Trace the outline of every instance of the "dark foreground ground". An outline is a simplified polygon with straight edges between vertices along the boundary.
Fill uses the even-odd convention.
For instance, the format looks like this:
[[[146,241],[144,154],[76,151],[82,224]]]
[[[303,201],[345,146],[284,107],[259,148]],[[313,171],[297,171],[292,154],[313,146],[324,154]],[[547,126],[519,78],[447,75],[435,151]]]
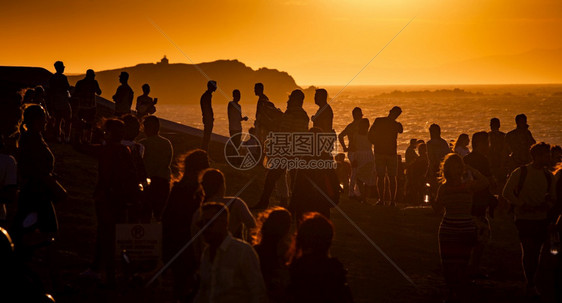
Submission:
[[[348,277],[356,302],[441,302],[444,286],[438,253],[437,232],[440,219],[430,208],[408,208],[403,205],[393,209],[358,203],[343,197],[340,203],[341,212],[332,208],[332,217],[336,230],[332,255],[339,258],[348,268]],[[60,223],[60,238],[55,247],[59,271],[58,278],[60,282],[53,291],[58,302],[171,302],[171,285],[169,273],[165,273],[151,288],[133,287],[113,290],[101,288],[93,281],[78,275],[88,267],[92,259],[95,239],[95,222],[93,201],[91,197],[96,182],[97,168],[96,160],[76,152],[68,145],[50,144],[56,156],[56,172],[61,178],[61,182],[68,190],[71,198],[63,204],[56,205]],[[477,282],[472,293],[471,302],[527,302],[521,291],[523,287],[519,248],[515,228],[511,219],[506,214],[498,216],[492,223],[493,238],[485,255],[483,266],[491,279]],[[252,184],[239,195],[250,205],[255,204],[263,184],[263,168],[240,173],[224,164],[215,162],[213,166],[225,171],[229,195],[238,192],[247,182],[256,177]],[[410,284],[377,250],[371,243],[378,245],[411,279],[415,285]],[[169,134],[179,155],[194,142],[185,142]],[[34,267],[45,279],[49,279],[44,261],[35,260]]]

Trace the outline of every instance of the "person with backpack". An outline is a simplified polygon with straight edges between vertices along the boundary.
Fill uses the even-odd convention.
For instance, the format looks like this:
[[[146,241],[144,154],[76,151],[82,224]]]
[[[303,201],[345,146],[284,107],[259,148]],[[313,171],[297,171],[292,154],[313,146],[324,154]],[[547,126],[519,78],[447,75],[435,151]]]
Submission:
[[[516,169],[512,172],[503,190],[503,196],[513,207],[515,218],[515,224],[518,230],[523,257],[522,264],[526,280],[526,292],[528,296],[536,297],[540,295],[536,287],[535,278],[539,266],[541,250],[547,238],[548,220],[549,209],[553,206],[553,196],[552,175],[547,169],[550,159],[550,145],[543,142],[532,145],[530,151],[532,162]]]

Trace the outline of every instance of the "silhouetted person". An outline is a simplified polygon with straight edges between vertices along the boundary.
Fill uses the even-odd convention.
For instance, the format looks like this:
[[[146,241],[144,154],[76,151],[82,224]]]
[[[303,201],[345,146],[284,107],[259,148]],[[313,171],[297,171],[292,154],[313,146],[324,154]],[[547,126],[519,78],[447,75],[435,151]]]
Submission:
[[[49,80],[49,91],[50,107],[49,107],[55,120],[55,134],[56,138],[59,143],[65,141],[70,143],[70,136],[72,112],[70,104],[70,93],[69,95],[70,86],[67,77],[63,74],[65,67],[62,61],[57,61],[54,65],[56,72]],[[61,134],[61,127],[64,134],[64,139]]]
[[[160,125],[159,119],[155,116],[149,116],[144,119],[144,131],[147,137],[139,142],[145,147],[144,156],[143,158],[148,178],[151,180],[147,190],[147,198],[151,205],[145,214],[146,218],[154,217],[158,221],[161,219],[162,211],[167,201],[170,189],[170,184],[171,172],[170,168],[173,155],[173,147],[169,140],[159,135]]]
[[[532,146],[530,152],[532,159],[531,163],[516,169],[511,173],[503,190],[503,196],[514,208],[515,220],[515,224],[518,230],[522,253],[522,263],[527,285],[527,294],[533,296],[537,296],[538,294],[535,284],[535,278],[539,263],[542,247],[547,238],[548,216],[548,211],[553,205],[552,197],[554,197],[552,183],[552,175],[547,169],[550,159],[550,145],[541,142]]]
[[[30,232],[36,228],[45,233],[55,234],[58,230],[58,222],[53,203],[57,197],[55,194],[57,190],[57,183],[53,176],[54,164],[55,159],[49,147],[43,138],[42,134],[46,125],[46,118],[45,113],[42,107],[38,105],[31,105],[26,108],[23,115],[22,130],[17,157],[18,168],[21,181],[21,186],[15,222],[15,239],[17,245],[23,233]],[[30,215],[36,218],[36,222],[31,230],[24,221]]]
[[[224,204],[212,202],[203,204],[201,208],[201,215],[197,223],[202,230],[203,239],[208,244],[203,253],[199,270],[200,274],[200,287],[194,302],[267,302],[267,295],[259,264],[258,256],[252,247],[247,243],[232,237],[228,231],[229,221],[229,213]]]
[[[5,147],[3,138],[0,134],[0,227],[8,228],[14,214],[13,213],[17,199],[17,193],[18,189],[17,184],[17,163],[14,157],[10,155]]]
[[[115,229],[117,223],[127,223],[127,212],[139,200],[139,187],[133,158],[129,148],[121,144],[125,130],[124,122],[117,119],[109,119],[104,122],[105,138],[105,145],[91,145],[91,151],[98,156],[98,181],[94,192],[97,226],[97,234],[94,261],[90,272],[99,277],[102,269],[105,273],[105,283],[112,286],[115,282]]]
[[[286,110],[282,117],[279,127],[279,131],[287,133],[304,132],[308,131],[309,118],[306,112],[303,108],[304,94],[301,90],[294,90],[289,97]],[[280,177],[284,175],[286,168],[272,168],[267,170],[264,188],[257,206],[252,207],[256,209],[264,209],[268,207],[269,203],[269,199],[277,181]],[[287,157],[292,155],[280,155],[277,157]]]
[[[117,89],[116,93],[112,98],[115,103],[115,110],[114,114],[118,117],[130,113],[131,108],[134,96],[134,93],[128,83],[129,75],[127,72],[121,72],[119,76],[119,81],[121,84]]]
[[[260,141],[263,143],[269,132],[275,128],[274,124],[277,120],[278,116],[282,114],[268,98],[264,93],[264,85],[261,83],[256,83],[254,87],[254,92],[258,99],[256,106],[256,119],[255,121],[256,135]]]
[[[554,145],[552,146],[551,147],[551,161],[549,166],[549,170],[552,172],[556,171],[560,163],[562,163],[562,147],[559,145]]]
[[[478,132],[472,135],[472,152],[467,155],[463,158],[465,164],[479,171],[485,177],[489,180],[489,186],[479,191],[474,192],[473,197],[472,214],[475,220],[477,231],[477,241],[472,253],[470,270],[470,274],[475,278],[487,278],[486,274],[480,271],[480,265],[483,253],[490,239],[491,231],[489,220],[494,217],[494,210],[499,201],[492,195],[491,188],[496,186],[495,180],[491,172],[489,159],[487,157],[489,149],[489,140],[487,132]]]
[[[357,170],[353,167],[354,157],[354,153],[356,149],[355,137],[356,135],[359,122],[363,118],[363,114],[361,108],[356,107],[352,110],[353,122],[348,124],[345,128],[338,136],[339,141],[343,151],[348,153],[348,158],[352,164],[352,168],[348,195],[351,197],[355,196],[356,176]],[[348,139],[348,144],[346,147],[345,138],[346,136]]]
[[[339,153],[335,156],[336,166],[336,172],[338,176],[339,181],[342,186],[344,194],[345,192],[346,194],[349,190],[349,186],[351,174],[351,169],[352,171],[351,164],[345,158],[345,154],[343,153]]]
[[[143,190],[148,187],[147,174],[143,159],[145,148],[143,145],[135,141],[140,132],[140,123],[136,116],[130,114],[126,114],[120,118],[124,123],[124,129],[123,140],[121,140],[121,144],[128,147],[130,150],[137,177],[136,180],[137,184],[142,185]],[[136,200],[130,208],[128,213],[130,222],[141,223],[150,223],[150,217],[144,216],[143,218],[143,209],[150,208],[150,204],[148,204],[146,192],[142,192],[137,202]]]
[[[200,206],[203,200],[203,192],[199,183],[198,177],[201,172],[209,167],[209,160],[206,152],[199,149],[188,151],[183,162],[183,174],[180,180],[174,183],[165,209],[162,216],[162,234],[163,262],[168,262],[191,238],[191,233],[192,219],[193,215]],[[188,298],[192,298],[195,294],[196,290],[194,275],[198,267],[199,261],[195,256],[193,246],[189,246],[174,262],[171,266],[174,282],[174,296],[177,300],[189,302]]]
[[[292,217],[289,211],[280,207],[275,207],[267,210],[260,214],[258,218],[258,224],[254,241],[254,248],[259,257],[261,270],[264,280],[268,296],[269,302],[287,302],[287,298],[286,289],[289,283],[289,272],[287,264],[290,260],[290,253],[292,237],[291,230]]]
[[[488,132],[490,145],[489,153],[489,157],[491,166],[492,173],[502,187],[506,180],[507,175],[509,172],[507,167],[508,155],[508,149],[505,137],[506,135],[505,133],[500,131],[500,120],[497,118],[492,118],[490,121],[490,132]]]
[[[33,103],[40,105],[43,107],[48,117],[48,113],[46,101],[46,94],[44,88],[40,85],[39,85],[34,88],[34,94],[32,102]]]
[[[208,168],[201,173],[200,178],[200,183],[205,194],[204,203],[213,202],[224,203],[228,208],[230,216],[229,223],[229,232],[235,237],[244,240],[248,239],[247,235],[251,229],[255,228],[256,222],[254,217],[243,200],[238,197],[226,196],[226,189],[225,178],[223,174],[220,170],[212,168]],[[196,212],[195,216],[198,217],[200,213]]]
[[[315,93],[314,99],[315,103],[319,108],[315,115],[312,116],[311,119],[313,123],[313,127],[321,129],[324,133],[328,133],[333,132],[333,111],[331,107],[327,101],[328,95],[326,89],[317,89]]]
[[[472,199],[473,193],[485,189],[489,184],[487,178],[471,167],[465,166],[461,157],[457,154],[451,153],[446,156],[443,163],[441,173],[444,182],[440,185],[434,207],[440,212],[444,210],[443,218],[439,228],[438,236],[439,240],[439,251],[443,268],[444,277],[449,291],[447,300],[456,301],[468,295],[467,288],[469,283],[468,268],[472,250],[476,242],[476,226],[472,216]]]
[[[375,165],[377,173],[377,187],[380,199],[377,205],[384,205],[384,187],[384,180],[386,174],[389,178],[390,192],[390,206],[396,206],[396,193],[397,189],[396,185],[397,167],[397,135],[403,132],[402,124],[396,121],[402,112],[401,107],[395,106],[390,111],[388,116],[376,118],[369,132],[369,139],[374,146],[375,160]]]
[[[295,256],[290,265],[290,284],[288,290],[290,298],[290,302],[300,303],[301,302],[339,302],[346,303],[353,302],[351,291],[347,283],[347,271],[341,262],[336,258],[330,257],[330,249],[334,232],[333,224],[327,219],[318,213],[308,213],[300,225],[297,232],[295,248],[296,248]]]
[[[526,115],[522,114],[518,114],[515,119],[516,123],[516,128],[513,130],[507,133],[505,138],[510,154],[510,158],[511,170],[529,163],[533,160],[530,153],[530,147],[536,142],[528,128],[527,119]]]
[[[212,93],[217,90],[217,85],[216,81],[210,80],[207,84],[207,89],[201,97],[200,102],[201,109],[202,115],[202,120],[204,128],[203,132],[203,136],[201,145],[201,149],[207,151],[210,139],[212,132],[214,120],[214,115],[212,105]]]
[[[158,99],[157,98],[153,98],[149,96],[150,90],[150,86],[147,84],[143,84],[142,87],[143,94],[141,96],[137,97],[136,106],[137,115],[140,119],[150,114],[154,114],[156,111],[155,105],[156,105]]]
[[[80,80],[76,84],[74,94],[79,100],[78,111],[78,117],[81,127],[80,141],[91,143],[92,129],[96,122],[96,110],[97,106],[96,99],[96,95],[101,95],[101,90],[98,83],[95,79],[95,74],[92,69],[88,69],[85,78]]]
[[[369,196],[369,188],[375,184],[375,160],[371,143],[368,137],[370,123],[367,118],[363,118],[359,123],[357,130],[356,137],[355,135],[356,150],[354,154],[354,166],[356,166],[356,182],[360,191],[359,202],[366,203]]]
[[[242,115],[241,107],[239,103],[240,99],[240,91],[236,89],[233,92],[233,100],[228,103],[227,111],[229,124],[229,133],[236,148],[240,146],[241,137],[240,133],[242,132],[242,121],[247,121],[248,117]]]
[[[454,144],[453,151],[454,152],[458,154],[462,157],[464,157],[470,153],[468,146],[470,144],[470,140],[468,134],[464,134],[459,135],[458,139],[456,140]]]
[[[415,206],[423,202],[424,189],[426,184],[426,177],[428,162],[427,147],[425,143],[420,143],[418,146],[418,150],[419,156],[411,165],[407,167],[408,179],[410,183],[409,188],[410,191],[407,192],[407,200],[412,202]]]
[[[12,92],[0,93],[0,135],[3,137],[5,146],[10,154],[14,155],[17,147],[18,129],[22,115],[22,111],[21,107],[22,103],[22,96],[13,90]]]
[[[35,91],[33,88],[28,88],[25,92],[24,94],[22,103],[25,105],[25,104],[29,104],[34,103]]]
[[[437,188],[437,181],[438,175],[440,168],[440,164],[446,155],[450,153],[450,149],[449,145],[445,139],[441,138],[441,130],[440,126],[436,124],[433,124],[429,126],[430,140],[426,143],[428,159],[427,180],[431,187],[431,193],[435,195]]]
[[[416,151],[417,148],[419,144],[417,139],[413,138],[412,140],[411,138],[409,145],[406,150],[405,153],[405,158],[406,166],[408,166],[412,164],[419,156]]]

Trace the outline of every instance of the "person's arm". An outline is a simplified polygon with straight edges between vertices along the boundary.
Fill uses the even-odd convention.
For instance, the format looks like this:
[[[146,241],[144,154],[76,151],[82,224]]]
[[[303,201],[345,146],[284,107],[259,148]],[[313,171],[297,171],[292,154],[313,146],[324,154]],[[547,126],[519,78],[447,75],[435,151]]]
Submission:
[[[243,277],[246,282],[246,286],[250,293],[250,297],[248,298],[248,302],[255,303],[262,303],[267,302],[267,297],[265,285],[261,271],[258,255],[252,247],[248,245],[244,246],[245,251],[242,255],[239,263],[241,268],[239,269]]]
[[[433,207],[436,212],[440,214],[443,214],[444,208],[445,207],[443,197],[445,190],[445,185],[441,184],[438,189],[436,198],[434,203],[434,207]]]
[[[348,131],[349,126],[347,126],[338,136],[338,137],[340,144],[341,145],[344,152],[347,152],[347,148],[345,143],[345,139],[343,138],[348,135],[349,129]]]
[[[243,222],[247,229],[251,230],[252,229],[256,227],[256,221],[254,217],[250,211],[246,203],[242,200],[238,198],[234,198],[238,200],[238,205],[239,203],[238,210],[239,208],[241,222]]]
[[[116,91],[116,93],[112,96],[112,100],[116,102],[117,102],[118,99],[120,99],[121,92],[122,88],[122,86],[119,86]]]
[[[101,95],[102,92],[99,86],[99,83],[96,81],[95,80],[96,89],[95,93],[98,95]]]
[[[378,121],[379,120],[375,119],[368,132],[368,138],[371,143],[371,144],[375,144],[375,139],[377,132],[377,127]]]
[[[400,122],[396,122],[397,124],[397,129],[398,133],[403,133],[403,126]]]
[[[512,205],[519,206],[523,205],[523,201],[520,200],[515,194],[515,190],[519,182],[519,181],[521,174],[521,169],[517,167],[511,174],[504,187],[502,192],[502,196],[512,204]]]

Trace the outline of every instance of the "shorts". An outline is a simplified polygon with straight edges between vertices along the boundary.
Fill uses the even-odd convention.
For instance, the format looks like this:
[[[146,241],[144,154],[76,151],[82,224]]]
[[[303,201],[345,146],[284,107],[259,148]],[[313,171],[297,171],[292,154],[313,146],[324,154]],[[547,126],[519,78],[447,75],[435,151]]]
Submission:
[[[542,243],[546,241],[548,232],[548,222],[546,219],[542,220],[523,220],[519,219],[514,222],[518,230],[519,238],[522,241],[531,239]]]
[[[397,156],[393,155],[375,154],[375,165],[378,178],[379,177],[383,177],[386,175],[393,177],[397,176],[397,171],[398,163]]]

